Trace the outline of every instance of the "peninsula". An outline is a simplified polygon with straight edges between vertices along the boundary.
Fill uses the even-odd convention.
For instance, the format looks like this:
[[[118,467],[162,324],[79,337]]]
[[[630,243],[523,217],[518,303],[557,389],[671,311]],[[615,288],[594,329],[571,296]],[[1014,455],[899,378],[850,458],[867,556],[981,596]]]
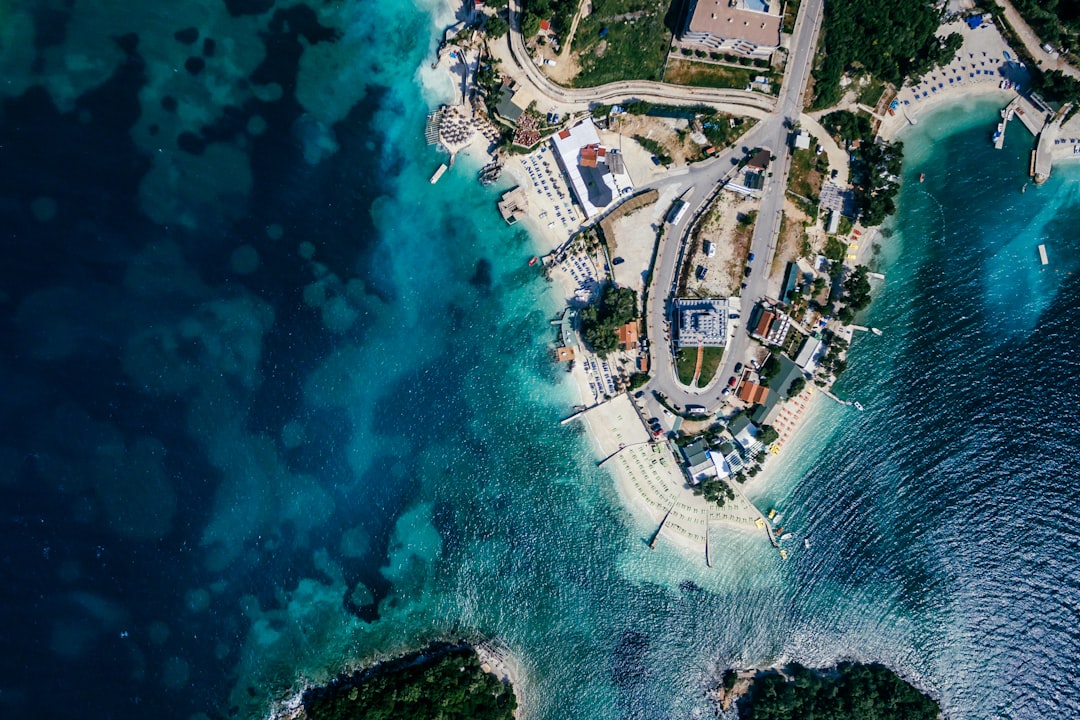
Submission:
[[[960,5],[943,14],[930,3],[896,4],[897,14],[863,0],[801,0],[778,9],[750,2],[673,4],[674,27],[660,23],[664,6],[630,12],[617,0],[600,3],[503,0],[449,31],[435,63],[447,62],[462,81],[462,102],[434,114],[428,137],[456,154],[480,138],[494,158],[480,173],[485,184],[512,175],[498,208],[508,224],[525,223],[543,250],[529,260],[561,287],[567,300],[553,352],[576,380],[582,400],[564,422],[581,419],[589,425],[601,465],[613,468],[620,494],[654,528],[647,542],[668,539],[709,561],[709,537],[724,526],[763,533],[783,558],[811,541],[781,524],[782,513],[754,506],[742,487],[765,479],[767,462],[809,424],[820,402],[837,402],[862,411],[859,399],[841,399],[831,392],[856,332],[885,333],[856,323],[882,276],[874,267],[894,211],[904,147],[895,137],[933,105],[962,98],[992,95],[1002,103],[1002,122],[987,142],[1001,143],[1013,118],[1034,136],[1031,173],[1036,183],[1046,179],[1054,162],[1077,154],[1080,122],[1072,111],[1072,85],[1038,69],[1027,48],[1013,49],[1017,32],[998,6]]]

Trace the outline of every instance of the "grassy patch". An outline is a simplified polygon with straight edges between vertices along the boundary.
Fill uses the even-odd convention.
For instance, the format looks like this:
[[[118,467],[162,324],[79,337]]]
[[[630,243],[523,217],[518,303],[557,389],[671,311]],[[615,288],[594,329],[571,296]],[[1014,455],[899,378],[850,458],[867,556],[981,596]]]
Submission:
[[[697,348],[681,348],[676,357],[676,368],[679,381],[685,385],[690,386],[693,380],[697,361]]]
[[[857,101],[862,104],[872,108],[875,108],[885,89],[885,84],[876,78],[868,77],[858,93]]]
[[[720,366],[724,351],[723,347],[704,347],[702,365],[698,382],[698,387],[706,387],[712,380]]]
[[[591,87],[615,81],[637,79],[658,80],[662,77],[665,59],[671,43],[671,32],[665,27],[664,18],[669,4],[655,0],[594,0],[592,14],[580,20],[573,41],[573,50],[578,53],[581,72],[572,80],[575,87]]]
[[[799,0],[788,0],[784,8],[784,14],[782,32],[789,34],[793,33],[798,11],[801,4]]]
[[[756,75],[767,74],[767,72],[751,68],[733,67],[724,65],[669,58],[664,73],[664,82],[689,86],[745,89]]]
[[[797,150],[792,153],[791,168],[789,179],[789,189],[793,192],[806,198],[815,203],[819,200],[821,190],[827,169],[827,155],[816,155],[812,150]]]

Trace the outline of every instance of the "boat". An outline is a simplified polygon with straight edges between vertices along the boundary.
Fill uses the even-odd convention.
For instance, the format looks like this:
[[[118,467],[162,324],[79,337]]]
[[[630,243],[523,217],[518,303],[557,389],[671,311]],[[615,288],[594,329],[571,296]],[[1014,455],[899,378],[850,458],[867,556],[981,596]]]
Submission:
[[[768,518],[771,520],[772,519],[776,516],[777,512],[775,509],[771,509],[768,514]]]
[[[865,410],[863,406],[860,402],[856,401],[852,404],[857,410],[861,411]]]
[[[810,541],[808,538],[804,538],[804,548],[809,549],[810,547]]]
[[[925,173],[921,173],[923,174],[920,174],[919,182],[921,183],[925,181]]]
[[[789,540],[793,537],[793,533],[790,532],[782,534],[779,539],[782,541],[786,541]]]
[[[539,261],[539,257],[538,256],[534,256],[529,260],[528,264],[531,268],[531,266],[535,266],[538,261]]]
[[[787,558],[787,554],[786,550],[782,549],[780,549],[780,553],[781,559],[786,560]]]
[[[501,175],[503,166],[497,159],[484,166],[479,172],[478,176],[480,183],[485,186],[489,186],[498,180]]]

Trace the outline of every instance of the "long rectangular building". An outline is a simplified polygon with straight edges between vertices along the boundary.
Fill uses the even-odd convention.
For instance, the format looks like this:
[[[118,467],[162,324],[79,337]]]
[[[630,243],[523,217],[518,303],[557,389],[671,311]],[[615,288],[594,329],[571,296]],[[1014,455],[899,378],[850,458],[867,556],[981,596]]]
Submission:
[[[686,27],[679,39],[683,42],[696,44],[716,51],[731,52],[753,57],[768,57],[780,44],[782,17],[766,3],[757,3],[744,0],[696,0]]]

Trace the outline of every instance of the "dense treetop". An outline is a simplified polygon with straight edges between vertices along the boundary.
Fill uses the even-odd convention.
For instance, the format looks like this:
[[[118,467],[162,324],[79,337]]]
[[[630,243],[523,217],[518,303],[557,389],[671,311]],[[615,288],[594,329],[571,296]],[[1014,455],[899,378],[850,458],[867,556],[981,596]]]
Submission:
[[[816,85],[814,107],[822,108],[834,105],[840,100],[839,80],[845,72],[868,73],[881,81],[898,84],[907,76],[922,74],[936,65],[948,62],[962,43],[958,34],[940,40],[935,34],[942,16],[930,0],[830,0],[826,3],[823,26],[824,53],[814,73]]]
[[[867,665],[843,663],[833,672],[824,673],[811,670],[796,664],[786,668],[787,677],[778,673],[761,673],[753,680],[749,695],[740,700],[738,707],[740,720],[937,720],[940,710],[936,702],[921,693],[886,667],[877,664]]]
[[[582,309],[580,315],[582,335],[590,347],[601,357],[605,357],[611,352],[618,349],[617,328],[626,324],[637,317],[638,298],[636,291],[628,288],[617,288],[611,284],[604,288],[603,293],[598,303]]]
[[[306,691],[303,700],[308,720],[482,720],[512,720],[516,702],[512,689],[490,674],[484,672],[474,651],[466,646],[434,646],[412,655],[349,675],[340,676],[326,686]]]

